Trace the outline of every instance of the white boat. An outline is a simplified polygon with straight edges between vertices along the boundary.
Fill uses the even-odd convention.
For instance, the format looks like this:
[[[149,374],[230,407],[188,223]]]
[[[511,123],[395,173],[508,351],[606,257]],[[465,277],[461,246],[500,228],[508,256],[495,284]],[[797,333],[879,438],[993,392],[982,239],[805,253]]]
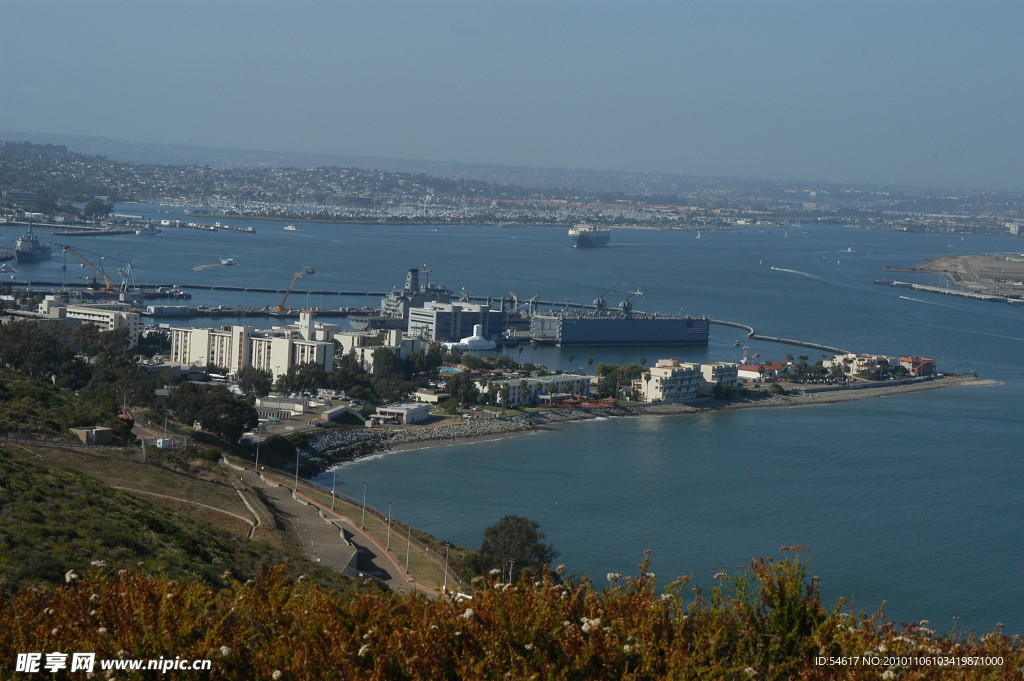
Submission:
[[[298,231],[298,228],[293,224],[289,225],[285,225],[284,230],[289,231]]]
[[[220,260],[220,264],[226,266],[231,266],[236,264],[236,261],[232,258],[221,258]]]

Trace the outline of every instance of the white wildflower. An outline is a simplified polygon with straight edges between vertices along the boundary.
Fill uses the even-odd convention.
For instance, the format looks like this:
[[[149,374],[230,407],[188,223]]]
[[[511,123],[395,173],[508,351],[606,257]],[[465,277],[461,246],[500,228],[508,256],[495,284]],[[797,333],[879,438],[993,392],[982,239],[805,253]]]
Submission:
[[[752,678],[757,675],[757,671],[753,668],[752,667],[748,667],[744,669],[744,673],[750,678]]]
[[[102,560],[93,560],[90,564],[91,566],[99,568],[102,568],[106,566],[106,562]]]
[[[89,614],[90,616],[95,617],[97,614],[97,610],[94,609],[89,612]]]
[[[510,584],[505,584],[502,588],[502,592],[511,590],[509,589],[514,589],[514,588],[513,584],[509,583]]]
[[[632,648],[633,647],[629,644],[624,644],[623,647],[623,651],[627,654],[631,652]]]
[[[51,630],[51,635],[57,635],[60,630],[60,627],[56,627]]]
[[[358,653],[358,656],[361,657],[365,656],[370,650],[371,648],[369,644],[365,644],[359,649]]]
[[[896,678],[896,674],[892,669],[885,671],[881,676],[882,681],[890,681]]]
[[[79,579],[79,574],[78,576],[73,569],[66,572],[65,577],[66,583],[70,583],[78,579]]]
[[[168,593],[167,595],[166,593],[166,599],[170,600],[174,598],[175,596],[176,595],[172,593]]]
[[[282,677],[282,672],[279,670],[275,670],[272,674],[271,678],[275,681],[279,681]]]
[[[469,620],[475,616],[473,609],[468,608],[458,617],[465,620]]]
[[[608,572],[607,575],[607,579],[609,582],[613,582],[622,578],[622,576],[620,573]]]
[[[226,646],[222,646],[219,651],[221,656],[225,657],[230,655],[232,651],[231,648],[230,648]]]
[[[500,576],[503,574],[503,570],[496,568],[489,570],[489,575],[493,577]]]
[[[527,650],[530,651],[534,650],[534,646],[532,643],[528,643],[523,647]]]
[[[89,597],[89,602],[94,602],[99,599],[99,598],[98,594],[94,593]]]
[[[886,645],[884,643],[880,645],[879,644],[878,649],[879,653],[883,653],[882,654],[886,653],[888,649]]]
[[[98,633],[102,634],[106,634],[108,631],[106,627],[101,627],[99,628],[98,629]]]
[[[564,564],[560,564],[556,569],[556,574],[560,575],[564,574],[566,568]]]

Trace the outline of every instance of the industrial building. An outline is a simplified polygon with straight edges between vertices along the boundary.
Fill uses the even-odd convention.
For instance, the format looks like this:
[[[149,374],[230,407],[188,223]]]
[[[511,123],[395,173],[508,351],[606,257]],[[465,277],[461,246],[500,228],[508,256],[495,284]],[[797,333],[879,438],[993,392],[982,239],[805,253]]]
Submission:
[[[481,326],[481,336],[487,339],[493,339],[501,337],[504,331],[505,312],[491,309],[486,305],[468,303],[464,302],[452,303],[428,302],[421,308],[413,308],[409,310],[408,332],[410,336],[419,337],[435,342],[458,342],[463,338],[472,336],[476,325]]]

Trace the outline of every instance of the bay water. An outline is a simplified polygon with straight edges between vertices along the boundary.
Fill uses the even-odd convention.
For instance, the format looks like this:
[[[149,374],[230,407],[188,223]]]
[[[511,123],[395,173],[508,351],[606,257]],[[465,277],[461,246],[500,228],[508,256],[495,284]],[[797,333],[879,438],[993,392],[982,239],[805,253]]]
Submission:
[[[296,288],[379,291],[402,285],[407,268],[429,266],[429,277],[459,292],[590,303],[617,284],[624,293],[645,285],[637,310],[699,314],[753,325],[758,333],[817,342],[859,352],[932,357],[942,371],[974,371],[1001,384],[989,387],[957,388],[814,407],[588,421],[518,438],[386,454],[343,465],[337,473],[339,491],[359,498],[366,481],[368,502],[432,534],[466,547],[478,548],[484,529],[508,513],[535,519],[571,570],[602,583],[606,572],[632,573],[648,549],[661,582],[693,571],[700,586],[709,586],[714,572],[778,553],[782,545],[807,544],[828,603],[854,596],[858,608],[873,611],[885,601],[887,616],[897,621],[929,619],[934,627],[987,630],[1002,622],[1010,633],[1024,633],[1024,503],[1020,494],[1024,480],[1024,308],[875,285],[883,277],[923,283],[944,283],[935,275],[883,272],[885,266],[909,267],[931,257],[961,253],[1017,253],[1024,248],[1021,238],[902,233],[823,225],[693,232],[615,229],[610,246],[591,250],[572,249],[564,227],[527,228],[300,224],[297,233],[283,230],[284,223],[241,219],[221,222],[257,228],[255,234],[167,229],[155,236],[98,237],[71,241],[115,270],[121,260],[133,260],[138,283],[187,283],[284,288],[302,264],[317,269]],[[558,369],[585,368],[588,356],[596,363],[677,357],[692,361],[739,360],[738,340],[763,360],[808,353],[811,363],[822,357],[813,350],[744,339],[739,330],[713,325],[708,348],[542,348],[510,354]],[[56,252],[47,262],[19,265],[18,279],[61,281],[88,274]],[[193,290],[192,304],[277,306],[281,295]],[[310,295],[295,296],[289,304],[327,307],[377,305],[375,298]],[[162,206],[124,205],[118,211],[158,217],[185,218]],[[228,257],[239,264],[193,272],[189,268]],[[190,323],[237,324],[234,318]],[[259,328],[270,320],[250,319]]]

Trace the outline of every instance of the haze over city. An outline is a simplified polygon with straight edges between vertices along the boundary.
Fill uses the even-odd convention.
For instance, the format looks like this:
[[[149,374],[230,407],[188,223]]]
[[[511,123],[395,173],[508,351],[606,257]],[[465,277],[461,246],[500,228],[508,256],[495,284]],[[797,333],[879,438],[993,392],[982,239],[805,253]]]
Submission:
[[[0,130],[104,136],[127,141],[567,168],[1024,190],[1024,172],[1019,163],[1024,140],[1017,119],[1024,93],[1017,70],[1024,50],[1018,35],[1024,11],[1019,3],[881,2],[682,3],[624,2],[413,3],[407,2],[196,3],[36,2],[8,0],[0,28],[0,61],[4,66],[4,104],[0,111]]]

